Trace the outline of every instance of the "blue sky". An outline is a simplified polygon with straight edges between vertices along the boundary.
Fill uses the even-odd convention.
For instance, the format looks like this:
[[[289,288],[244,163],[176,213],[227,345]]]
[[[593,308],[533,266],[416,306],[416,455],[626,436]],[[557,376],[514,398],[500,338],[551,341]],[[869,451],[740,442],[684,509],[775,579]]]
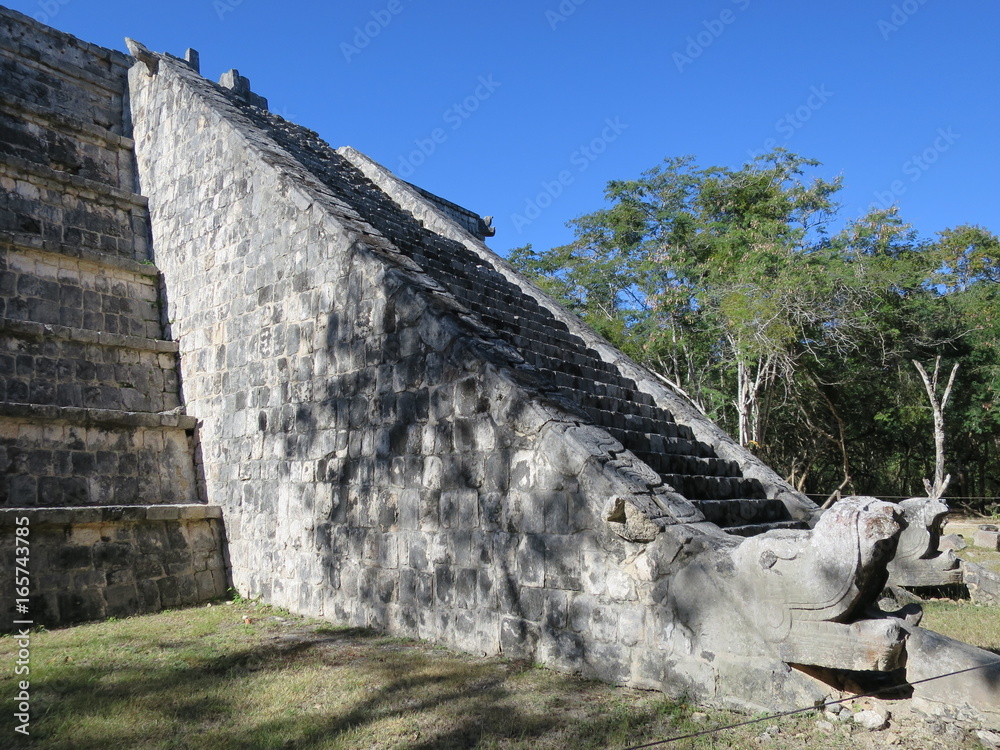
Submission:
[[[749,0],[662,1],[642,0],[510,0],[502,3],[417,0],[344,0],[332,3],[258,0],[175,0],[151,3],[120,0],[6,0],[5,4],[91,42],[124,50],[123,36],[132,36],[153,49],[181,55],[188,46],[200,50],[203,74],[215,80],[228,68],[237,68],[278,113],[318,131],[332,146],[352,145],[413,182],[484,215],[494,215],[498,234],[489,244],[500,253],[529,242],[541,250],[572,240],[566,221],[602,206],[606,181],[632,178],[669,156],[694,155],[700,165],[736,166],[776,144],[823,162],[822,177],[844,176],[844,215],[859,216],[873,203],[898,203],[902,216],[924,236],[966,222],[1000,231],[995,182],[1000,170],[1000,43],[1000,6],[993,0],[842,0],[838,3]]]

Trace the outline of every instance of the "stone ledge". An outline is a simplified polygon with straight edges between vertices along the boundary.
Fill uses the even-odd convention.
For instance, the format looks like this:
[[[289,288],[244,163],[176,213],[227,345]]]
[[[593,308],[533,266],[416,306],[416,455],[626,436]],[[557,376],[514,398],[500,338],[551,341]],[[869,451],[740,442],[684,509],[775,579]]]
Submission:
[[[154,339],[89,330],[27,321],[22,321],[0,318],[0,333],[11,333],[17,336],[44,339],[60,339],[79,343],[159,353],[176,354],[179,350],[178,342],[159,339]]]
[[[65,60],[58,60],[55,65],[40,56],[37,48],[22,44],[11,46],[0,44],[0,55],[16,60],[24,67],[33,68],[40,73],[71,82],[83,90],[87,86],[107,93],[114,97],[124,96],[125,82],[125,71],[115,72],[109,67],[107,73],[102,75],[89,71]],[[116,87],[116,73],[119,76]]]
[[[12,156],[0,156],[0,174],[5,173],[9,176],[17,178],[23,175],[37,178],[39,182],[44,183],[59,190],[67,186],[94,194],[97,202],[111,203],[126,208],[136,207],[148,212],[148,199],[144,196],[126,191],[110,185],[49,168],[38,163]]]
[[[150,263],[144,263],[121,256],[81,247],[44,239],[37,236],[4,231],[0,231],[0,248],[4,247],[18,251],[49,253],[68,257],[101,266],[114,268],[149,278],[159,278],[159,269]]]
[[[31,27],[35,31],[53,38],[61,43],[71,45],[88,53],[100,60],[106,60],[112,65],[127,69],[132,64],[132,58],[120,51],[102,47],[78,38],[70,34],[44,24],[29,16],[12,9],[0,6],[0,15],[9,17],[19,24]]]
[[[29,120],[45,126],[54,125],[59,127],[48,127],[52,131],[65,133],[70,132],[85,136],[90,139],[103,142],[111,147],[134,152],[134,139],[113,133],[104,128],[93,125],[55,109],[44,107],[8,93],[0,101],[0,111],[20,116],[25,120]]]
[[[220,506],[196,504],[177,505],[68,507],[64,508],[8,508],[0,509],[0,529],[18,525],[18,519],[29,518],[29,527],[117,523],[139,523],[148,521],[223,519],[223,512]]]
[[[100,426],[134,428],[171,429],[194,430],[197,425],[197,419],[185,415],[161,413],[133,412],[43,405],[8,403],[0,403],[0,418],[5,418],[26,421],[55,421],[90,426]]]

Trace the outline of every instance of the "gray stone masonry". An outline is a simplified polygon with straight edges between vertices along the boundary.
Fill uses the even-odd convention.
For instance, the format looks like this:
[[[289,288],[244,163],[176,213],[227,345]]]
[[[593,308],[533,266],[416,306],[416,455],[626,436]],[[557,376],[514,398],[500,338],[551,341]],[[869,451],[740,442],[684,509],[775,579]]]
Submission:
[[[124,411],[157,412],[173,410],[179,406],[176,370],[176,343],[111,334],[103,334],[88,330],[5,319],[0,319],[0,401]]]
[[[220,509],[199,505],[181,506],[48,510],[0,510],[0,554],[5,562],[15,560],[15,523],[27,526],[30,551],[28,570],[32,581],[29,609],[35,623],[48,628],[113,616],[120,617],[199,603],[225,597],[229,585],[223,553],[224,537]],[[8,586],[0,595],[0,611],[10,612],[15,604],[13,586]],[[12,631],[11,617],[0,620],[0,631]]]
[[[132,156],[133,145],[130,139],[101,128],[18,98],[12,94],[0,99],[0,155],[31,161],[65,173],[76,175],[89,180],[108,183],[129,191],[134,190],[134,162]]]
[[[0,508],[159,504],[164,503],[188,503],[198,498],[197,482],[192,459],[194,422],[191,418],[104,410],[0,403]]]
[[[722,532],[664,476],[697,494],[700,504],[731,523],[731,508],[764,525],[787,509],[780,484],[742,475],[737,461],[720,457],[581,337],[458,243],[426,229],[346,160],[310,133],[253,108],[164,55],[129,72],[140,174],[149,195],[156,260],[164,275],[173,330],[178,337],[188,411],[201,420],[207,497],[224,508],[234,584],[240,591],[304,613],[440,642],[478,653],[504,653],[614,682],[744,705],[787,705],[821,697],[824,688],[786,665],[780,640],[735,640],[737,648],[726,657],[724,636],[706,639],[687,625],[696,608],[672,605],[672,579],[700,555],[716,549],[721,563],[739,539]],[[847,639],[847,625],[797,625],[807,645],[794,656],[841,668],[855,668],[864,658],[821,647],[823,631]],[[901,636],[889,625],[858,626],[881,657],[865,667],[888,669],[898,664]],[[718,607],[736,612],[743,591],[716,588]],[[654,470],[617,436],[635,444],[645,434]],[[878,527],[883,507],[858,509]],[[883,535],[859,543],[882,549]],[[867,601],[873,595],[867,584],[854,597]],[[900,526],[883,526],[893,543]],[[768,601],[780,611],[784,601],[775,593]],[[737,579],[756,585],[752,570]],[[836,574],[856,575],[849,565]]]
[[[486,249],[474,214],[409,186],[349,147],[335,152],[314,133],[269,114],[235,70],[221,86],[201,78],[194,60],[152,53],[132,39],[128,93],[121,84],[122,59],[0,8],[0,63],[19,77],[4,77],[9,143],[0,150],[0,186],[9,196],[0,220],[2,248],[0,360],[7,400],[0,404],[0,435],[8,517],[28,518],[44,549],[34,606],[56,622],[149,610],[216,596],[227,585],[220,514],[224,515],[232,584],[243,594],[330,620],[428,639],[476,653],[502,653],[612,682],[758,710],[800,706],[829,696],[831,685],[859,672],[927,674],[951,664],[984,664],[992,655],[920,630],[918,611],[882,612],[877,606],[892,560],[918,558],[926,540],[906,530],[907,509],[870,498],[846,498],[824,514],[640,367],[616,351]],[[945,695],[961,720],[994,727],[1000,688],[968,677],[921,699],[936,705]],[[122,158],[134,147],[141,180],[122,179]],[[199,492],[212,506],[177,505]],[[178,356],[184,394],[169,374]],[[161,283],[167,309],[156,310]],[[129,116],[111,116],[128,101]]]
[[[149,197],[156,262],[163,272],[172,329],[179,341],[187,410],[200,420],[207,496],[224,509],[234,585],[243,593],[301,612],[484,653],[501,653],[621,684],[763,710],[821,700],[830,690],[815,674],[897,670],[906,663],[907,613],[879,613],[876,605],[904,525],[902,508],[868,498],[848,498],[824,515],[756,460],[494,258],[438,204],[350,149],[334,151],[315,134],[272,115],[197,75],[187,64],[130,43],[140,60],[129,73],[140,177]],[[982,696],[970,695],[969,712],[978,715]]]
[[[131,62],[127,55],[88,43],[40,24],[25,15],[0,7],[0,99],[7,101],[23,101],[62,113],[73,119],[118,135],[124,135],[128,128],[123,116],[125,105],[125,71]]]
[[[150,263],[147,199],[138,195],[130,120],[127,114],[127,56],[83,42],[0,7],[0,553],[0,572],[11,578],[13,526],[3,520],[22,516],[32,523],[32,603],[40,624],[55,625],[112,615],[121,616],[218,597],[226,590],[220,510],[163,508],[167,504],[188,504],[202,500],[195,461],[196,420],[182,415],[176,342],[164,340],[159,271]],[[1,628],[9,628],[12,603],[7,592],[0,599]]]
[[[117,335],[154,340],[162,338],[163,325],[157,273],[154,267],[83,248],[74,253],[63,252],[71,248],[59,243],[0,233],[0,313],[7,320],[95,332],[109,343]]]
[[[561,395],[583,407],[589,416],[660,473],[662,480],[691,497],[708,520],[729,528],[730,532],[751,535],[769,528],[798,527],[814,522],[818,511],[814,505],[655,378],[609,344],[487,248],[435,200],[426,200],[426,195],[354,149],[345,146],[337,152],[429,232],[453,242],[448,252],[465,260],[457,265],[454,256],[447,265],[454,270],[435,276],[475,310],[482,312],[527,360],[552,377]],[[565,347],[570,340],[582,359],[565,363]],[[481,290],[484,284],[500,293],[499,298]],[[433,260],[428,273],[435,273]]]
[[[108,254],[143,259],[147,257],[146,239],[148,235],[146,203],[144,197],[12,156],[0,157],[0,231],[38,237],[67,245],[82,245]]]
[[[466,232],[477,240],[482,241],[495,235],[495,230],[492,226],[491,217],[482,217],[469,210],[450,202],[419,187],[406,183],[409,188],[419,193],[424,199],[428,201],[438,210],[459,226]]]

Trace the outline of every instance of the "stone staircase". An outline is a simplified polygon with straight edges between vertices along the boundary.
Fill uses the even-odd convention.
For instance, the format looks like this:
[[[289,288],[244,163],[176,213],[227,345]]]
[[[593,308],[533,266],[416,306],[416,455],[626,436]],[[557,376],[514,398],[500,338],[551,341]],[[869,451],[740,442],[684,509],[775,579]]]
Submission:
[[[137,193],[133,152],[126,115],[128,56],[91,45],[35,23],[12,11],[0,11],[0,508],[175,504],[199,502],[193,448],[194,420],[180,415],[177,344],[164,339],[159,274],[150,261],[147,200]]]
[[[516,349],[537,374],[538,386],[574,406],[583,418],[599,425],[659,474],[664,482],[695,503],[709,520],[737,535],[750,536],[775,528],[808,528],[805,522],[793,520],[782,501],[767,499],[761,482],[743,476],[737,463],[718,458],[712,446],[697,440],[691,429],[675,421],[673,416],[591,348],[535,300],[486,263],[466,246],[430,231],[375,186],[366,177],[314,133],[233,98],[251,120],[288,151],[425,272],[448,291],[500,339]]]

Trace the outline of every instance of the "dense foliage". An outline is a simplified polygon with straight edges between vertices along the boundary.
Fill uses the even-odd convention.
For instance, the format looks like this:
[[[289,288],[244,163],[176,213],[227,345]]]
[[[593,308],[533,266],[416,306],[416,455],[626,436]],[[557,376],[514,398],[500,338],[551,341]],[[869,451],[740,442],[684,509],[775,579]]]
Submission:
[[[809,176],[819,164],[780,149],[738,169],[699,168],[691,158],[672,158],[634,180],[609,182],[606,207],[571,221],[576,239],[569,245],[538,252],[529,245],[512,251],[510,260],[621,349],[650,368],[805,492],[828,495],[839,487],[849,493],[897,496],[924,495],[923,478],[933,476],[935,455],[930,399],[913,361],[941,370],[941,388],[956,363],[959,367],[945,415],[946,467],[953,477],[948,496],[964,498],[996,496],[1000,449],[1000,353],[997,349],[1000,302],[1000,239],[982,227],[966,226],[943,230],[934,240],[919,239],[894,210],[873,210],[859,219],[845,220],[836,201],[841,181]],[[988,511],[989,501],[970,501]]]

